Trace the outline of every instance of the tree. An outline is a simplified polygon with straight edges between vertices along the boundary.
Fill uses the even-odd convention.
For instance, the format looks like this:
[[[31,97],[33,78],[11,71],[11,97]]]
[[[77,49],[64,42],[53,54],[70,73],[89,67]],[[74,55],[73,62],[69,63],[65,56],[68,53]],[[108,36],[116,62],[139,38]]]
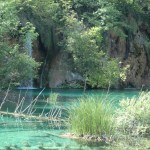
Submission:
[[[102,28],[98,27],[85,28],[82,21],[78,21],[74,16],[76,16],[73,14],[67,18],[66,21],[68,26],[67,27],[67,43],[66,47],[67,51],[71,53],[74,61],[74,66],[77,72],[78,71],[84,77],[85,81],[84,89],[86,89],[86,84],[87,82],[94,87],[105,87],[110,84],[114,83],[115,80],[119,78],[120,70],[119,71],[118,61],[113,59],[108,58],[107,56],[101,48],[102,38]]]
[[[0,87],[3,88],[8,87],[9,84],[13,85],[17,85],[23,80],[29,79],[30,77],[35,75],[35,71],[37,70],[38,65],[39,64],[35,62],[35,60],[28,56],[28,55],[24,49],[24,45],[21,44],[19,38],[20,40],[19,33],[19,28],[18,28],[20,23],[17,10],[16,7],[16,1],[12,0],[4,2],[5,1],[0,1],[0,28],[0,77],[1,83]]]

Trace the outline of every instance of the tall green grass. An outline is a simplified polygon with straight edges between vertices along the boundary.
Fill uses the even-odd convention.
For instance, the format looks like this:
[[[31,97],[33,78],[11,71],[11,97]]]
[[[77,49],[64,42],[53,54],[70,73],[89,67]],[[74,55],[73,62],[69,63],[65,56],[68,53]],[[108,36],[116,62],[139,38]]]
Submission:
[[[113,114],[112,107],[110,102],[100,100],[100,98],[98,97],[88,97],[90,96],[81,98],[79,104],[74,106],[73,107],[70,111],[69,114],[70,114],[69,119],[70,127],[73,132],[77,134],[82,134],[99,135],[112,134],[113,132]]]

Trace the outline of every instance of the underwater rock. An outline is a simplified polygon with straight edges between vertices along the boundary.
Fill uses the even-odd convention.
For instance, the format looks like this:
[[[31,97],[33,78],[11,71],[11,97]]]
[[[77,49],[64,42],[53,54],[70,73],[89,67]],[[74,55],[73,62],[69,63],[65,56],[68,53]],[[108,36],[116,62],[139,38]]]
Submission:
[[[45,150],[44,145],[43,143],[39,143],[39,145],[37,147],[41,150]]]
[[[12,150],[11,146],[5,146],[5,148],[3,149],[8,150]]]
[[[28,142],[24,142],[24,146],[27,147],[31,147],[29,143]]]

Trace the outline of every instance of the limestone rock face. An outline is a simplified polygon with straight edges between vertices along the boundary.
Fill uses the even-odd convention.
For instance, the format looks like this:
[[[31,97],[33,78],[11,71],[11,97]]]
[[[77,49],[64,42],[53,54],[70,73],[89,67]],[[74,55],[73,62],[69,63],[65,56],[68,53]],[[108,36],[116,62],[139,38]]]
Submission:
[[[36,86],[43,87],[47,87],[54,88],[59,86],[64,83],[78,80],[83,81],[82,77],[77,73],[73,71],[72,64],[68,60],[68,54],[62,50],[58,43],[64,39],[63,34],[58,32],[60,26],[54,23],[53,19],[49,19],[45,21],[42,17],[35,14],[30,9],[26,11],[20,14],[21,22],[24,23],[27,21],[29,21],[34,24],[39,35],[38,40],[34,43],[33,48],[33,56],[37,61],[42,62],[39,71],[39,78],[36,82]],[[106,48],[107,52],[110,57],[118,58],[122,62],[122,66],[130,65],[130,67],[127,73],[127,78],[124,87],[131,87],[140,88],[144,87],[146,88],[150,88],[150,24],[139,20],[138,21],[130,14],[125,18],[131,28],[122,31],[128,36],[122,39],[117,33],[112,31],[108,31],[105,37],[106,41],[104,48]]]
[[[131,15],[128,19],[130,24],[134,26],[134,30],[132,32],[127,30],[128,31],[123,31],[128,37],[122,38],[116,33],[112,31],[108,31],[106,37],[106,43],[105,47],[109,56],[114,58],[118,58],[122,62],[122,66],[130,65],[129,69],[127,73],[127,78],[122,87],[129,87],[140,88],[144,87],[146,88],[150,88],[150,24],[141,21],[137,22]],[[83,81],[82,77],[77,73],[73,71],[72,64],[68,60],[68,54],[64,51],[58,47],[57,42],[59,41],[59,37],[57,37],[55,29],[52,25],[43,25],[42,22],[36,20],[35,18],[31,20],[35,25],[39,34],[39,44],[34,46],[33,57],[40,62],[43,62],[40,69],[39,74],[39,78],[37,81],[37,86],[41,85],[44,87],[55,88],[67,82],[76,81]],[[48,26],[48,30],[46,27]]]
[[[82,77],[78,74],[80,73],[76,73],[71,71],[72,67],[71,65],[70,67],[68,60],[67,62],[68,58],[68,55],[66,53],[62,52],[60,52],[53,60],[50,65],[49,73],[48,77],[49,85],[50,88],[55,88],[60,86],[65,83],[68,83],[74,81],[81,81],[82,79]]]
[[[108,55],[111,57],[117,58],[121,61],[123,66],[129,65],[130,66],[127,73],[127,78],[123,86],[124,87],[131,87],[140,89],[144,87],[145,88],[150,88],[150,46],[147,44],[150,39],[150,32],[146,31],[150,28],[149,26],[144,26],[143,24],[143,29],[140,25],[136,33],[131,35],[129,33],[126,38],[122,38],[118,36],[113,32],[109,32],[107,36],[107,43]],[[55,57],[53,57],[51,61],[48,61],[49,64],[45,65],[47,66],[46,71],[47,76],[46,79],[46,85],[51,88],[55,88],[65,83],[73,81],[83,81],[82,77],[77,73],[73,72],[72,71],[72,66],[70,62],[68,60],[68,54],[65,53],[67,52],[59,51]]]
[[[119,58],[123,65],[124,66],[129,65],[130,67],[127,74],[127,78],[125,83],[125,87],[131,87],[140,88],[144,87],[146,88],[150,88],[150,44],[148,44],[150,41],[150,31],[149,33],[150,27],[146,24],[140,23],[136,32],[136,33],[129,34],[128,32],[127,37],[128,38],[123,39],[119,37],[114,33],[113,32],[109,32],[108,41],[108,47],[109,55],[112,57]]]

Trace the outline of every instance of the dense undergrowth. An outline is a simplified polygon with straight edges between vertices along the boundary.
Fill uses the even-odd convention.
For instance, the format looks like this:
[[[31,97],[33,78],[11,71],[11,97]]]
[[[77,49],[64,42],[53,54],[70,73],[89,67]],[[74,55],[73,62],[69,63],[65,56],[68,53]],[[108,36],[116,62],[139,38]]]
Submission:
[[[91,136],[95,135],[101,137],[112,137],[112,139],[109,147],[106,148],[111,149],[146,149],[150,148],[150,112],[150,92],[142,92],[138,97],[134,97],[130,99],[125,99],[120,101],[119,106],[118,108],[113,111],[112,110],[111,102],[98,100],[98,98],[91,97],[81,98],[80,104],[75,106],[71,109],[70,116],[70,120],[71,131],[75,133],[75,135],[85,137],[85,135],[89,135]],[[106,139],[105,143],[108,143],[107,138]]]

